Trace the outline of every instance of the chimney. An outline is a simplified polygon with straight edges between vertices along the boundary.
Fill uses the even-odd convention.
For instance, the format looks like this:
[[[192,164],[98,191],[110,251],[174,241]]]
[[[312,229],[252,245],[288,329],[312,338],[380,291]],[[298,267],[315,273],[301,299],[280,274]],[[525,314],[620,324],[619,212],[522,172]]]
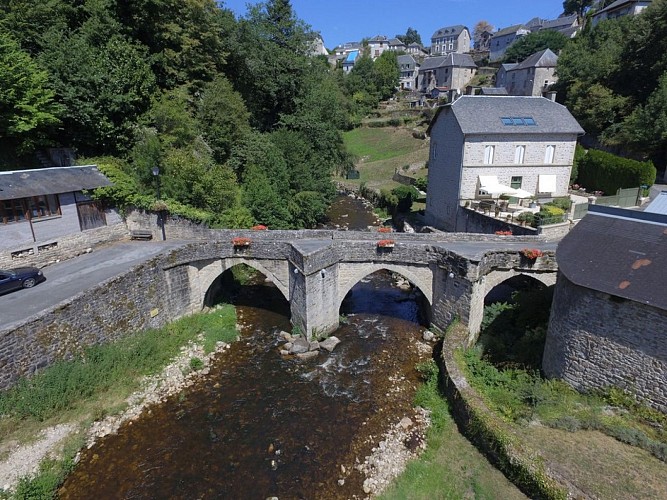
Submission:
[[[550,100],[555,102],[556,100],[556,92],[554,91],[549,91],[545,93],[545,97]]]

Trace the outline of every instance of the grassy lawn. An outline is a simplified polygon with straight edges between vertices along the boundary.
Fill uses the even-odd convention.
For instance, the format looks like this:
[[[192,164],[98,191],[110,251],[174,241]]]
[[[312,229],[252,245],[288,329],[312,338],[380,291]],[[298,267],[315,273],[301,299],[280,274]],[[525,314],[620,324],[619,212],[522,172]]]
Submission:
[[[386,500],[421,499],[425,500],[473,498],[482,499],[525,499],[526,497],[469,442],[460,434],[449,412],[448,406],[438,387],[437,366],[433,363],[436,372],[429,373],[426,383],[419,388],[415,403],[431,410],[432,425],[428,432],[427,439],[428,446],[425,452],[416,460],[409,463],[407,469],[381,497]]]
[[[410,128],[390,127],[376,128],[360,127],[344,134],[344,140],[348,151],[355,155],[358,159],[356,166],[360,173],[360,180],[343,180],[346,185],[357,187],[364,182],[368,187],[376,189],[387,188],[391,189],[400,185],[391,179],[397,169],[406,175],[417,177],[426,177],[428,171],[423,168],[416,171],[407,172],[402,169],[407,165],[427,162],[429,153],[429,140],[414,139]]]

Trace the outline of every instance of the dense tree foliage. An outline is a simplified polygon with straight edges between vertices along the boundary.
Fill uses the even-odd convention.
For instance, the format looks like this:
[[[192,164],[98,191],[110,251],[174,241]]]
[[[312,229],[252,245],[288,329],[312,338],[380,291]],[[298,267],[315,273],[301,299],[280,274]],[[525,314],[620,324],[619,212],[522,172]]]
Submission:
[[[639,157],[651,159],[662,169],[667,162],[667,0],[657,0],[639,16],[607,20],[587,29],[563,48],[558,62],[557,73],[559,77],[558,88],[561,98],[588,133],[597,136],[606,146],[617,146]]]
[[[396,35],[396,38],[400,40],[407,46],[413,43],[417,43],[423,46],[421,37],[417,30],[411,27],[408,27],[404,35]]]
[[[149,209],[155,202],[156,179],[150,171],[159,166],[163,201],[173,211],[215,224],[237,227],[262,223],[274,228],[311,226],[321,219],[334,194],[331,174],[349,169],[352,161],[343,146],[341,133],[381,100],[392,95],[399,82],[396,55],[388,53],[374,60],[363,57],[350,75],[329,66],[326,59],[308,56],[314,33],[295,15],[289,0],[268,0],[249,6],[246,15],[237,18],[217,0],[6,0],[0,4],[0,140],[3,146],[0,168],[30,167],[9,162],[8,150],[31,155],[41,146],[74,147],[82,161],[98,163],[116,185],[101,191],[101,196],[122,206],[134,205]],[[405,36],[407,43],[420,40],[417,31],[409,27]]]
[[[515,43],[510,46],[505,53],[504,62],[521,62],[529,56],[535,53],[548,48],[557,55],[570,39],[558,31],[550,30],[540,30],[529,34],[521,38]]]

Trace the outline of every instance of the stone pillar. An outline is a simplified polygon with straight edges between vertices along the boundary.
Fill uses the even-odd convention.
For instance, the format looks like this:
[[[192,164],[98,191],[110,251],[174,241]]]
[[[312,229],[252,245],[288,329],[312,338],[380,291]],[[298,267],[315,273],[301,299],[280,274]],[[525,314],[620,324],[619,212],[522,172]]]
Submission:
[[[434,284],[433,309],[433,322],[434,326],[444,331],[454,319],[458,318],[463,324],[468,325],[469,321],[471,298],[473,291],[473,286],[466,278],[459,275],[456,270],[450,269],[447,267],[438,267],[435,273]]]
[[[320,269],[305,275],[301,269],[290,263],[290,295],[291,317],[292,324],[310,337],[327,334],[338,328],[339,324],[339,315],[336,306],[338,299],[337,283],[338,279],[338,265],[336,264]]]

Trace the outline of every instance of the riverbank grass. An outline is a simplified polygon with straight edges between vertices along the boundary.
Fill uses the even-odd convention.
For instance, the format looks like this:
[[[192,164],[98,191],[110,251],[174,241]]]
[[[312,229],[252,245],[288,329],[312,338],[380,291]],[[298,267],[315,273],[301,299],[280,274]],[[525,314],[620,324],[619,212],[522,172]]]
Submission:
[[[112,343],[87,348],[75,359],[58,362],[30,379],[22,379],[14,388],[0,393],[0,451],[8,449],[10,444],[25,444],[35,441],[43,430],[61,424],[69,424],[78,430],[64,441],[61,460],[46,460],[35,477],[22,480],[13,498],[52,498],[53,492],[48,486],[57,487],[70,469],[73,458],[84,442],[85,429],[94,421],[124,411],[126,398],[140,387],[142,378],[158,373],[180,353],[182,347],[193,341],[202,344],[206,353],[213,352],[218,342],[232,342],[238,339],[235,308],[231,305],[221,305],[210,312],[185,317],[162,328],[149,330],[132,334]],[[7,494],[0,492],[0,498],[7,498]]]
[[[414,403],[431,411],[431,425],[426,435],[427,448],[418,459],[409,462],[407,468],[395,482],[379,497],[386,500],[396,500],[408,498],[418,500],[471,498],[486,499],[522,499],[527,498],[497,470],[487,460],[475,447],[460,434],[450,413],[448,404],[440,389],[440,379],[436,362],[430,361],[427,366],[418,366],[418,370],[425,378],[425,382],[418,388]]]

